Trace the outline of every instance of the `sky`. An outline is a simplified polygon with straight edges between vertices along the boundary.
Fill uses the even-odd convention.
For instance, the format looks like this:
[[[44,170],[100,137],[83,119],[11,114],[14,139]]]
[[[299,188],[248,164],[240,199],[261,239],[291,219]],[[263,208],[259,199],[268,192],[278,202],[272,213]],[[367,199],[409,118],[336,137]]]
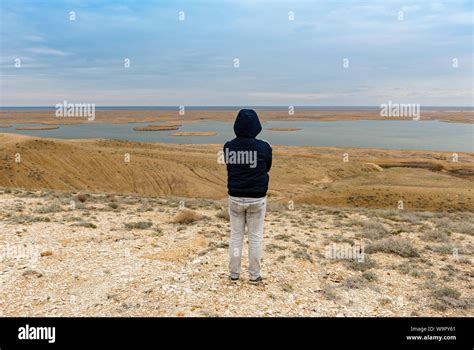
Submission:
[[[71,103],[94,103],[98,106],[334,106],[372,106],[387,103],[416,103],[422,106],[473,106],[474,57],[473,53],[474,1],[281,1],[275,0],[111,1],[1,0],[0,8],[0,106],[52,106],[65,100]]]

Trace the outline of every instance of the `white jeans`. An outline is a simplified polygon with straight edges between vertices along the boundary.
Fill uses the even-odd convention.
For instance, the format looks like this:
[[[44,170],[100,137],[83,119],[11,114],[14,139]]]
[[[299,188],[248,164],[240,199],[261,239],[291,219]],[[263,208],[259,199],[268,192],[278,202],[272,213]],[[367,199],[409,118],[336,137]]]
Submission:
[[[228,202],[229,208],[231,235],[230,233],[229,254],[229,268],[231,277],[236,278],[240,277],[241,267],[241,261],[243,246],[243,241],[245,226],[247,224],[249,244],[249,269],[250,279],[254,280],[260,276],[260,266],[262,251],[261,247],[262,243],[264,227],[264,220],[266,209],[266,197],[258,198],[237,197],[229,196]]]

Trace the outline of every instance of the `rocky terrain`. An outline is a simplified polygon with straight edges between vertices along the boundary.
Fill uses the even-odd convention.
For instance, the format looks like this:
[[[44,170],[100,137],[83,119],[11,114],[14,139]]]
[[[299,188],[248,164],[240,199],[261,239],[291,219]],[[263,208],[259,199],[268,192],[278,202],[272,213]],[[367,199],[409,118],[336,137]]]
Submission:
[[[473,303],[472,289],[474,242],[474,154],[404,150],[275,146],[264,242],[263,285],[251,285],[245,272],[238,283],[229,282],[227,273],[228,225],[225,166],[216,161],[221,145],[192,145],[158,144],[108,140],[65,140],[45,139],[4,133],[0,137],[0,316],[345,316],[471,316]],[[248,267],[245,257],[243,271]]]
[[[474,214],[467,212],[441,213],[353,208],[339,209],[299,203],[283,204],[270,197],[265,229],[263,267],[264,284],[250,285],[246,272],[248,262],[244,256],[242,279],[235,284],[227,279],[227,254],[229,229],[225,201],[219,200],[95,193],[83,191],[29,190],[2,188],[0,194],[0,316],[441,316],[472,316],[473,298],[472,288],[474,243]],[[356,247],[358,254],[328,254]]]

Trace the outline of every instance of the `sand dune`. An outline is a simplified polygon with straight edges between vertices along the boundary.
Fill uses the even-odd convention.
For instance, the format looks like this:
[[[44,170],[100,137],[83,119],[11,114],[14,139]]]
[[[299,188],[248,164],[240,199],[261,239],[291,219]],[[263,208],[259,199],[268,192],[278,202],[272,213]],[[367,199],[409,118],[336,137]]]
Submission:
[[[373,149],[354,149],[274,146],[275,161],[270,176],[270,197],[285,202],[309,203],[332,206],[396,209],[402,200],[405,210],[474,211],[474,155],[469,153],[458,153],[458,163],[451,162],[452,153],[446,152],[406,151],[392,151]],[[0,186],[37,189],[84,190],[98,192],[132,193],[151,196],[176,196],[219,199],[226,197],[226,176],[225,167],[217,163],[217,153],[223,145],[191,145],[155,144],[108,140],[66,140],[44,139],[4,133],[0,135]],[[15,154],[21,155],[21,162],[15,162]],[[349,154],[348,162],[343,161],[343,153]]]

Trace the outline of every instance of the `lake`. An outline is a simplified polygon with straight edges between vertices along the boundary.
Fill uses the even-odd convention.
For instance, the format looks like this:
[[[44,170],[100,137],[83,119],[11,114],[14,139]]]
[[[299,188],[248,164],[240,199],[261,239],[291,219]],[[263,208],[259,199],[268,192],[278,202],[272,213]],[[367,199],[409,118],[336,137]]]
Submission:
[[[269,121],[263,124],[264,129],[258,137],[276,145],[349,147],[368,148],[429,150],[461,152],[474,152],[474,124],[450,123],[435,121],[391,120],[387,121],[373,120],[362,120],[360,121],[333,121],[329,122],[307,121]],[[48,130],[14,130],[18,126],[37,126],[41,124],[12,124],[12,127],[0,129],[0,132],[8,132],[34,136],[67,139],[103,138],[145,142],[188,143],[202,144],[209,143],[222,143],[235,137],[232,127],[233,122],[215,121],[203,121],[198,123],[184,124],[179,130],[165,131],[133,131],[134,127],[146,126],[151,123],[106,124],[92,123],[76,125],[60,125],[60,129]],[[218,135],[202,137],[174,137],[170,135],[178,131],[215,131]],[[269,131],[268,128],[287,128],[294,127],[303,129],[298,131]]]

